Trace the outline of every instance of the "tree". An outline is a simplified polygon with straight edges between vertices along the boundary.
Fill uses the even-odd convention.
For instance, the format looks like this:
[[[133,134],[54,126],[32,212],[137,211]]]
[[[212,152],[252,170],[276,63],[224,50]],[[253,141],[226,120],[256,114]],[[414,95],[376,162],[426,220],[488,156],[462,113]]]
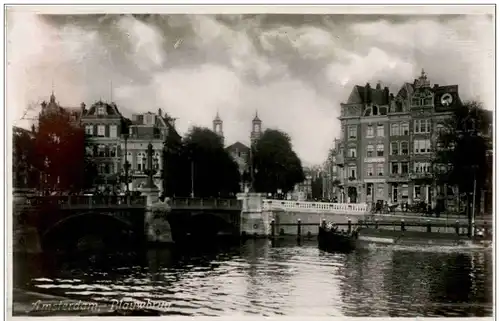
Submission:
[[[438,183],[457,186],[460,194],[465,192],[469,222],[472,220],[470,206],[473,201],[471,196],[475,193],[476,197],[475,204],[479,208],[480,191],[485,188],[491,183],[492,171],[492,164],[489,153],[492,149],[491,131],[492,121],[491,113],[483,109],[480,102],[470,101],[455,109],[451,118],[444,120],[441,124],[441,128],[436,137],[436,145],[434,161],[434,173]]]
[[[39,174],[33,166],[32,161],[34,158],[34,131],[31,132],[22,128],[14,127],[13,130],[13,175],[14,187],[29,188],[38,188]]]
[[[193,192],[195,197],[231,197],[240,191],[240,176],[237,164],[225,150],[221,138],[215,133],[207,128],[193,127],[189,131],[184,138],[180,155],[178,156],[180,161],[175,170],[180,172],[179,173],[176,189],[180,195],[188,196]]]
[[[178,133],[174,126],[173,122],[170,118],[166,117],[166,121],[168,128],[167,136],[164,142],[163,155],[163,171],[162,175],[163,181],[163,192],[164,196],[171,197],[178,195],[186,195],[189,193],[184,181],[186,178],[186,173],[185,162],[188,160],[184,160],[182,156],[183,150],[183,145],[182,138]]]
[[[287,134],[278,130],[267,129],[252,147],[252,151],[253,157],[252,162],[255,175],[255,188],[257,192],[270,193],[275,194],[279,188],[285,194],[293,190],[296,184],[302,182],[305,178],[301,162],[297,155],[293,150],[290,138]]]
[[[311,181],[311,190],[312,198],[315,199],[322,199],[323,197],[323,180],[321,175],[319,175]]]
[[[38,130],[34,133],[32,141],[32,152],[28,161],[29,164],[40,173],[40,185],[43,190],[79,191],[91,186],[96,174],[96,169],[86,152],[86,148],[88,141],[84,129],[72,122],[70,115],[63,108],[59,108],[48,112],[42,113],[39,118],[39,125]]]

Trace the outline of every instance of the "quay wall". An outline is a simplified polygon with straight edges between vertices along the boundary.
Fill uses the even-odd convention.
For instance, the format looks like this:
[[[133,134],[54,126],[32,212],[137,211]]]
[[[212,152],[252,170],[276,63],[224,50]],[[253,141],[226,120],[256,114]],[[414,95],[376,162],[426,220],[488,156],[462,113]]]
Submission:
[[[362,219],[365,215],[357,214],[348,215],[344,214],[322,213],[307,211],[296,211],[274,210],[270,214],[271,219],[274,219],[275,225],[275,231],[276,235],[282,234],[285,235],[297,235],[297,223],[300,218],[301,225],[301,235],[307,235],[309,232],[312,235],[317,235],[319,226],[322,220],[324,219],[328,222],[339,224],[346,224],[350,218],[353,224],[357,223],[359,219]],[[292,224],[294,225],[287,225]]]

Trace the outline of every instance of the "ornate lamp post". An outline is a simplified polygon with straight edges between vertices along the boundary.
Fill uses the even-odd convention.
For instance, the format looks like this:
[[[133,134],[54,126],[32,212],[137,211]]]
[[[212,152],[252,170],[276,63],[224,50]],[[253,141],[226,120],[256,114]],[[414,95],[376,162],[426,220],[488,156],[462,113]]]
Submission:
[[[129,178],[128,173],[129,175],[130,164],[128,161],[127,144],[129,135],[130,134],[126,133],[124,135],[125,144],[124,148],[125,158],[124,166],[125,176],[124,178],[126,186],[126,195],[130,194],[129,193]]]
[[[156,188],[156,186],[154,183],[153,177],[156,173],[156,169],[153,166],[153,147],[151,143],[148,144],[147,153],[147,157],[142,159],[144,160],[142,161],[147,161],[147,165],[145,171],[144,169],[144,173],[148,176],[147,181],[145,188],[150,188],[148,189]]]

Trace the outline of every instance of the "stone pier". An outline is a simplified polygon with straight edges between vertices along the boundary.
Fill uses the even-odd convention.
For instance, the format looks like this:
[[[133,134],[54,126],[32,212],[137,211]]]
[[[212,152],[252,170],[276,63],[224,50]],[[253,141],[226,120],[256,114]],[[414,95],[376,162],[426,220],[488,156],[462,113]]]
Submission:
[[[272,217],[271,211],[263,209],[263,200],[266,196],[264,194],[256,193],[240,193],[236,197],[242,201],[242,206],[240,226],[240,234],[244,235],[262,237],[266,237],[270,235],[270,224]]]
[[[172,211],[167,198],[163,203],[159,199],[159,190],[154,187],[150,188],[143,188],[141,191],[143,196],[146,196],[147,200],[144,220],[146,241],[149,242],[165,244],[169,244],[173,243],[171,228],[166,216]]]

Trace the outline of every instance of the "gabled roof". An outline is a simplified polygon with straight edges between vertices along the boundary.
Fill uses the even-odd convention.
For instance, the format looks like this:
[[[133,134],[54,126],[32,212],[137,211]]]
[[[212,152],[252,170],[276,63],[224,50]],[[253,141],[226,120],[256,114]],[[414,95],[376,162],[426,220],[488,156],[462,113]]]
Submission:
[[[371,103],[379,105],[386,105],[389,103],[386,94],[386,90],[388,95],[388,89],[382,89],[374,88],[365,86],[355,85],[348,99],[347,104],[360,104]]]
[[[97,116],[97,108],[100,107],[105,107],[106,116],[117,117],[121,118],[123,117],[118,108],[116,104],[112,102],[112,103],[103,102],[102,100],[99,100],[92,105],[85,114],[85,118],[87,116]]]
[[[238,150],[241,151],[249,151],[250,149],[249,147],[238,141],[234,143],[225,148],[227,152],[228,150],[229,152]]]

